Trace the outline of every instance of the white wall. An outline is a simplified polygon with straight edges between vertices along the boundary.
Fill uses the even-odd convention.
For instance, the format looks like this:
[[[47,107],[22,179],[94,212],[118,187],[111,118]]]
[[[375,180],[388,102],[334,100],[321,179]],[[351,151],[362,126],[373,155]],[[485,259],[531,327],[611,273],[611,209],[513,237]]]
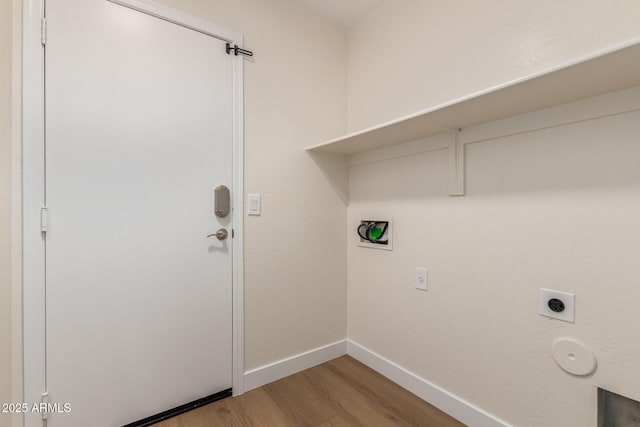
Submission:
[[[0,402],[7,402],[11,401],[11,291],[11,266],[10,262],[11,244],[11,78],[12,6],[10,0],[2,0],[0,4]],[[10,427],[10,415],[0,413],[0,427]]]
[[[638,140],[640,115],[636,112],[471,144],[466,147],[466,197],[447,197],[447,150],[438,150],[351,168],[348,231],[348,338],[516,426],[594,426],[597,385],[639,400],[640,338],[636,327],[639,295],[637,254],[640,250],[640,177]],[[407,1],[385,3],[349,32],[349,128],[356,130],[539,70],[639,35],[640,2],[530,1],[515,2]],[[575,378],[561,371],[550,356],[550,344],[559,336],[575,336],[592,348],[599,360],[598,372],[589,378]],[[359,218],[375,213],[394,217],[394,252],[357,248],[354,229]],[[576,325],[549,320],[538,315],[538,290],[543,287],[577,293]],[[432,286],[427,294],[414,289],[414,268],[428,267]]]
[[[458,0],[397,0],[385,2],[349,31],[349,129],[356,130],[395,118],[535,72],[639,35],[640,3],[635,0],[521,0],[517,1],[503,0],[472,1]]]

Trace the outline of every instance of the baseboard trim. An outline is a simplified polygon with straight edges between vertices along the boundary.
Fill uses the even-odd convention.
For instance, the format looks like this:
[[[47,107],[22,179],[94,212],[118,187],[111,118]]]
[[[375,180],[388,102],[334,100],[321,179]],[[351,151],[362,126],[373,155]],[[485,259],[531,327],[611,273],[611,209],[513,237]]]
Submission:
[[[509,424],[442,388],[422,378],[406,369],[351,340],[341,340],[258,368],[245,372],[244,377],[245,392],[262,386],[296,373],[347,354],[357,360],[446,413],[467,425],[475,427],[510,427]]]
[[[379,355],[354,341],[347,340],[347,354],[381,374],[439,409],[467,425],[475,427],[508,427],[509,424],[492,415],[457,396],[424,379],[391,361]]]
[[[342,340],[320,347],[316,348],[300,354],[245,372],[244,377],[244,392],[248,391],[320,364],[344,355],[347,353],[347,340]]]

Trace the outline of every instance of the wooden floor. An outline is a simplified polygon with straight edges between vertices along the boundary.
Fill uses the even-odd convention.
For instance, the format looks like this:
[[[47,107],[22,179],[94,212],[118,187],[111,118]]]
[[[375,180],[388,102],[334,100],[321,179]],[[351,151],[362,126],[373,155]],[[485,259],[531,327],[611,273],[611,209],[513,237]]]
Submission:
[[[222,400],[155,425],[154,427],[168,427],[255,426],[296,427],[300,426],[319,427],[366,426],[408,426],[437,427],[464,426],[462,424],[349,356],[339,358],[235,397]]]

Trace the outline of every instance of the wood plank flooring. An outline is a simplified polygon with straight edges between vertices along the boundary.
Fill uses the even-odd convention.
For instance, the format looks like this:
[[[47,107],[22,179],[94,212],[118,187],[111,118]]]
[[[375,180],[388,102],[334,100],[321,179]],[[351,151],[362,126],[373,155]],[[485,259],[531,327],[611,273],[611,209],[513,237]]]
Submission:
[[[349,356],[339,358],[235,397],[222,400],[155,425],[155,427],[207,427],[216,426],[249,427],[271,426],[278,427],[413,426],[430,427],[456,427],[462,424]]]

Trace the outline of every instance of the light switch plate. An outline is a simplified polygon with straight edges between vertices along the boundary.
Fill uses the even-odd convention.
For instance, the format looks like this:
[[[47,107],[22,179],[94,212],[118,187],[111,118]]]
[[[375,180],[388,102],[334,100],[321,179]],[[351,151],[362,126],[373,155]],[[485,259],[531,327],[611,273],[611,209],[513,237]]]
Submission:
[[[255,216],[260,216],[261,214],[261,194],[248,194],[247,201],[248,199],[248,215]]]
[[[540,290],[540,304],[539,313],[540,315],[572,323],[575,323],[575,294],[568,293],[542,288]],[[553,299],[559,299],[564,305],[564,309],[560,312],[553,311],[549,306],[549,301]]]
[[[420,290],[427,291],[428,289],[428,272],[426,268],[422,268],[418,267],[416,269],[416,280],[415,287]]]

